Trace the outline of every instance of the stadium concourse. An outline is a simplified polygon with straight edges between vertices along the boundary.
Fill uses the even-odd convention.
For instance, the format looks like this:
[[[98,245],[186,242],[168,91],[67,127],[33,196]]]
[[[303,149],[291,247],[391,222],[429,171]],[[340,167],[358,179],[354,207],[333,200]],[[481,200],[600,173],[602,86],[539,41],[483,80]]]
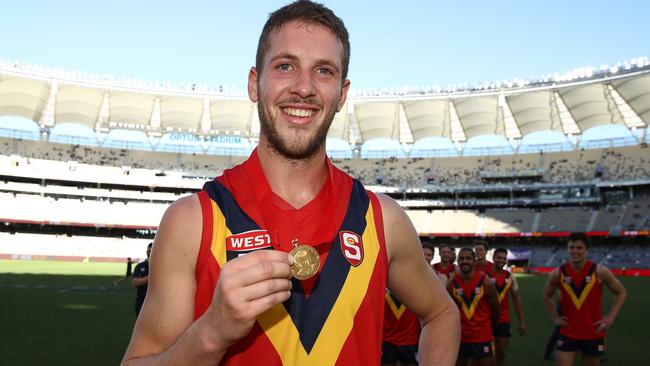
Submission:
[[[328,136],[328,153],[335,164],[360,180],[369,188],[392,196],[405,208],[423,240],[460,246],[478,237],[509,248],[512,263],[543,272],[567,259],[561,239],[576,230],[594,237],[593,259],[630,276],[650,273],[650,150],[647,146],[650,115],[650,61],[640,57],[622,65],[581,69],[547,78],[498,82],[469,87],[353,91],[344,109],[336,116]],[[246,97],[195,85],[179,87],[0,61],[0,258],[116,261],[143,256],[143,249],[153,236],[165,208],[178,197],[198,191],[204,182],[244,160],[256,145],[259,128],[255,107]]]

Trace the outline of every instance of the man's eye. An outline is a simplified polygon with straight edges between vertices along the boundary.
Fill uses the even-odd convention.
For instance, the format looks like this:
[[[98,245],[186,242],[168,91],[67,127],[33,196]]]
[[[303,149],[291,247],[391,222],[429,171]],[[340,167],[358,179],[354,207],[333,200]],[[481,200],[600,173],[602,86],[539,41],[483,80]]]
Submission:
[[[289,71],[291,70],[291,66],[288,64],[282,64],[278,66],[278,69],[281,71]]]
[[[331,75],[332,73],[329,69],[325,68],[319,68],[318,71],[319,74],[326,75]]]

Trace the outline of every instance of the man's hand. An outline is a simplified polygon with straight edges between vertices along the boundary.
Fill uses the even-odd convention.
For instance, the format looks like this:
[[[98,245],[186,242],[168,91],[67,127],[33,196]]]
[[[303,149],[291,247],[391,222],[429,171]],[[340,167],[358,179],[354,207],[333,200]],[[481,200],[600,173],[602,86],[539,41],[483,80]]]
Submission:
[[[526,333],[527,327],[525,323],[526,322],[520,322],[518,326],[519,335],[522,336]]]
[[[595,328],[596,326],[596,331],[601,332],[603,332],[611,326],[614,322],[614,318],[610,316],[604,316],[602,319],[594,323]]]
[[[221,269],[211,306],[205,315],[212,325],[219,342],[227,347],[231,345],[248,334],[256,321],[256,317],[272,307],[285,301],[290,297],[291,282],[290,277],[290,266],[293,262],[291,256],[284,252],[271,250],[259,250],[227,262]]]
[[[562,327],[567,325],[568,324],[568,320],[567,317],[563,316],[559,316],[554,319],[554,324],[557,326]]]

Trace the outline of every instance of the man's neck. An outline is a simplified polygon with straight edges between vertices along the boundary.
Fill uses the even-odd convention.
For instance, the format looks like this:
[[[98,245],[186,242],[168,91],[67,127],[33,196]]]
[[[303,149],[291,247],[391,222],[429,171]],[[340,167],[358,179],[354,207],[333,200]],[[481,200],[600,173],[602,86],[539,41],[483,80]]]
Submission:
[[[328,176],[328,168],[325,162],[325,151],[320,152],[309,158],[304,160],[292,160],[285,157],[269,147],[268,145],[264,146],[261,143],[258,147],[258,155],[260,163],[270,187],[273,192],[295,208],[301,208],[311,201],[320,191]]]
[[[464,281],[468,281],[472,279],[474,277],[475,273],[475,272],[473,269],[471,272],[467,273],[461,272],[461,279],[462,277]]]
[[[586,264],[586,260],[581,260],[583,261],[575,262],[570,262],[571,267],[577,272],[581,271],[584,267]]]

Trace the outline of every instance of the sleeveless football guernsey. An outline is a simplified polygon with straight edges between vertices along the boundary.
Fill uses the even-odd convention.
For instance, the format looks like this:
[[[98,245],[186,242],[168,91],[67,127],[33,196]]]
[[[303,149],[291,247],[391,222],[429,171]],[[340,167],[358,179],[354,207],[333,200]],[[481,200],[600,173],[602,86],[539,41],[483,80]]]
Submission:
[[[500,315],[498,323],[510,323],[509,308],[509,302],[510,292],[512,289],[513,281],[513,276],[509,271],[503,270],[499,273],[495,271],[492,275],[498,295],[498,299],[500,308]]]
[[[196,267],[195,320],[210,306],[221,266],[240,255],[257,250],[291,250],[291,239],[316,247],[320,255],[321,267],[317,275],[306,281],[292,280],[291,296],[286,302],[276,305],[258,317],[250,333],[244,338],[228,349],[220,365],[355,365],[380,364],[384,298],[387,275],[387,260],[380,206],[376,196],[365,190],[361,184],[335,167],[327,160],[329,178],[316,198],[304,207],[309,213],[302,215],[302,209],[282,208],[281,198],[273,195],[264,175],[255,150],[245,163],[225,171],[223,175],[205,185],[198,195],[202,210],[203,224],[202,240]],[[260,193],[271,195],[272,199],[259,202]]]
[[[476,271],[474,275],[469,281],[465,282],[460,275],[454,276],[450,283],[452,295],[460,310],[461,324],[461,341],[468,343],[490,342],[493,338],[491,324],[489,303],[487,301],[485,289],[485,281],[490,280],[483,273]]]
[[[560,301],[561,301],[562,314],[566,316],[568,324],[560,328],[560,334],[574,339],[589,340],[603,338],[605,333],[596,331],[595,322],[602,319],[602,285],[599,280],[596,271],[597,265],[591,261],[587,261],[581,271],[577,272],[567,263],[561,266],[559,272]]]
[[[385,296],[386,300],[384,314],[384,328],[383,341],[399,346],[417,345],[419,340],[420,326],[419,320],[415,314],[410,311],[394,296],[387,290]]]

